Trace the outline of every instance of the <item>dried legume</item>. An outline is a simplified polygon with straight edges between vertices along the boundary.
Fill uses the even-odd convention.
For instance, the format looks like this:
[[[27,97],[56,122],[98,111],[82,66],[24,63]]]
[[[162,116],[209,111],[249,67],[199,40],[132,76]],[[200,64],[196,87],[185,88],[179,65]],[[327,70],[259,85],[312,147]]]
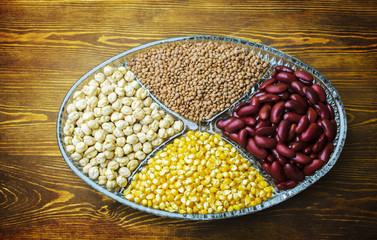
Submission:
[[[127,199],[152,208],[181,213],[198,214],[217,213],[236,210],[257,205],[273,196],[273,187],[268,184],[255,168],[251,166],[247,159],[240,155],[234,147],[222,140],[219,134],[211,135],[206,132],[195,132],[189,131],[186,136],[175,140],[149,160],[147,165],[142,168],[141,172],[135,174],[130,185],[123,193]]]

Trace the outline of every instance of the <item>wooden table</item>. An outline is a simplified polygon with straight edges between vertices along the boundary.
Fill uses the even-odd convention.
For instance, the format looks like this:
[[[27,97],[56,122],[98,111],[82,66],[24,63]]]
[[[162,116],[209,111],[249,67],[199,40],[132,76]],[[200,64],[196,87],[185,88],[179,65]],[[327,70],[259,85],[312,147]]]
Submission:
[[[363,1],[161,1],[1,1],[0,8],[0,239],[54,238],[75,239],[111,239],[115,238],[138,239],[367,239],[377,238],[377,145],[377,47],[377,4],[374,0]],[[213,221],[189,221],[165,218],[147,214],[125,206],[95,191],[71,171],[60,154],[55,133],[58,110],[65,95],[75,81],[95,66],[114,55],[141,44],[165,38],[196,34],[211,34],[243,38],[271,46],[294,56],[317,69],[329,79],[340,93],[346,109],[348,121],[348,134],[344,149],[337,163],[329,173],[308,189],[288,201],[258,213],[232,219]]]

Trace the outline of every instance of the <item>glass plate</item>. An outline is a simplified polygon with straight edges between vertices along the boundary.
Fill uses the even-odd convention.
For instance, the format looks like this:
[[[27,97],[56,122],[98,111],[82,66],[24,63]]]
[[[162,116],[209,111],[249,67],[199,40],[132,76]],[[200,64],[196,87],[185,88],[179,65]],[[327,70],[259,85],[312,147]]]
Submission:
[[[165,39],[145,44],[131,49],[121,53],[103,62],[88,72],[79,79],[76,82],[67,93],[60,107],[57,122],[57,137],[60,150],[66,162],[73,172],[93,188],[103,194],[123,204],[131,207],[135,209],[160,216],[193,220],[207,220],[231,218],[256,212],[278,204],[292,197],[306,189],[317,181],[327,173],[334,166],[340,155],[346,139],[347,127],[346,115],[343,103],[337,91],[331,83],[318,71],[300,60],[274,48],[267,46],[263,44],[243,39],[220,36],[208,35],[197,35]],[[121,66],[126,66],[130,59],[140,52],[148,49],[157,47],[175,42],[183,42],[186,41],[194,42],[201,41],[215,41],[223,43],[230,43],[244,47],[254,52],[260,57],[269,61],[270,65],[268,70],[261,80],[254,85],[250,93],[247,93],[228,108],[217,114],[207,121],[195,122],[186,119],[167,108],[152,94],[148,92],[149,96],[159,104],[166,112],[183,121],[184,125],[183,131],[167,140],[148,155],[128,179],[130,183],[134,174],[142,169],[150,158],[159,150],[163,148],[175,138],[183,136],[190,130],[206,131],[213,134],[218,132],[223,138],[223,139],[233,145],[242,155],[248,159],[251,163],[260,173],[274,188],[274,196],[267,201],[253,207],[246,208],[236,211],[212,214],[185,214],[175,213],[149,208],[135,203],[126,199],[122,193],[124,189],[119,192],[109,191],[82,172],[82,168],[76,162],[71,160],[69,155],[65,150],[63,140],[64,137],[62,132],[67,115],[66,110],[67,105],[72,101],[72,96],[76,89],[81,89],[94,75],[102,70],[106,65]],[[334,150],[328,162],[312,176],[308,176],[293,189],[283,191],[276,188],[272,178],[265,171],[258,161],[244,149],[234,142],[223,135],[221,131],[214,125],[218,119],[230,116],[232,109],[240,102],[249,100],[254,93],[258,91],[258,86],[268,78],[276,65],[282,65],[290,67],[295,70],[303,70],[312,74],[314,78],[314,82],[321,85],[325,89],[327,96],[327,101],[334,109],[337,128],[337,133],[334,142]],[[138,82],[145,87],[140,81]]]

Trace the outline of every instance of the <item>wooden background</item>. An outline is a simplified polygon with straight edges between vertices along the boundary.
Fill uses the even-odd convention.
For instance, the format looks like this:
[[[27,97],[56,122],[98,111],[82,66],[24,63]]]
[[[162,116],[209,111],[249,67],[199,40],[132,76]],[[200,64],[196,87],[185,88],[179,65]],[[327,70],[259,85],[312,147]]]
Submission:
[[[60,238],[69,239],[111,239],[115,238],[142,239],[377,239],[377,86],[377,2],[373,0],[343,1],[165,1],[2,1],[0,3],[0,239]],[[304,192],[285,202],[261,212],[233,219],[202,222],[169,219],[147,214],[122,205],[96,192],[73,173],[62,158],[58,148],[55,134],[57,114],[62,100],[74,82],[93,67],[119,53],[144,43],[165,38],[195,34],[214,34],[242,38],[262,43],[276,48],[296,57],[317,69],[327,77],[339,91],[345,105],[348,119],[348,132],[346,144],[340,158],[334,168],[324,177]]]

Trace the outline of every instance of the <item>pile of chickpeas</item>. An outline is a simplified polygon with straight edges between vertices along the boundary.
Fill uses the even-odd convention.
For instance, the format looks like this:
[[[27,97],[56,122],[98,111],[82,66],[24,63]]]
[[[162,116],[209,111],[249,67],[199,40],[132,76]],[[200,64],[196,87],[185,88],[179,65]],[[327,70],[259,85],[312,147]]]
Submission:
[[[103,71],[98,73],[86,84],[81,89],[74,92],[72,101],[66,108],[68,116],[63,129],[65,148],[71,159],[79,163],[83,172],[93,180],[97,180],[99,185],[104,185],[109,190],[118,191],[127,185],[127,179],[145,157],[156,147],[169,138],[183,130],[183,123],[161,109],[159,105],[150,98],[146,89],[142,88],[136,80],[134,74],[123,67],[106,66]]]

